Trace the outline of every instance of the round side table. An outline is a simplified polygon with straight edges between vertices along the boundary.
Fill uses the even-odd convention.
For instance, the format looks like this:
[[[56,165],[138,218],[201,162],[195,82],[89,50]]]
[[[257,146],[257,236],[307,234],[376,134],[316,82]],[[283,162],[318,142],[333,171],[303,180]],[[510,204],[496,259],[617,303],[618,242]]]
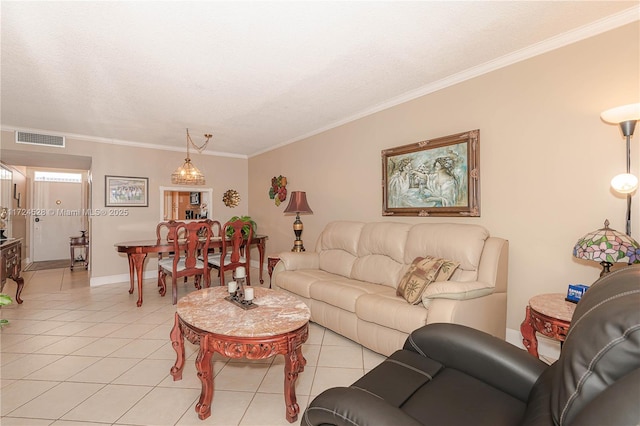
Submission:
[[[559,293],[537,295],[530,299],[526,311],[526,316],[520,327],[523,338],[523,344],[529,353],[538,358],[538,344],[536,336],[536,331],[555,340],[559,341],[561,345],[565,340],[576,305],[565,300],[565,295]]]

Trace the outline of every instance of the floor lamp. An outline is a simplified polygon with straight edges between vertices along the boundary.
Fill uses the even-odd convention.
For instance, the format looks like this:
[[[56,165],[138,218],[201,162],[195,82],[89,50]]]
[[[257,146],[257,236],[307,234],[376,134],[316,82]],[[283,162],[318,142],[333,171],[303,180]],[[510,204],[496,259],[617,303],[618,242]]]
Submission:
[[[613,124],[619,124],[623,134],[626,139],[626,173],[615,176],[611,181],[611,185],[615,191],[622,194],[626,194],[627,200],[626,223],[626,234],[631,236],[631,195],[638,187],[638,178],[631,173],[630,166],[630,140],[633,135],[637,121],[640,120],[640,103],[636,103],[613,108],[605,111],[601,113],[601,117],[605,122]]]

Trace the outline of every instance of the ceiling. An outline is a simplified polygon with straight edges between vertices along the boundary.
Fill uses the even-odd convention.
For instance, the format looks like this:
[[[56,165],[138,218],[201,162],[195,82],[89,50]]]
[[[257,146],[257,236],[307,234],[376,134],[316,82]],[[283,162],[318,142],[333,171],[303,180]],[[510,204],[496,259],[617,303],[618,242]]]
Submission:
[[[26,2],[1,1],[1,128],[84,138],[91,141],[130,144],[184,151],[188,127],[196,145],[204,142],[204,132],[214,135],[205,153],[245,157],[264,152],[489,71],[639,19],[640,1],[410,1],[269,2],[179,1]]]

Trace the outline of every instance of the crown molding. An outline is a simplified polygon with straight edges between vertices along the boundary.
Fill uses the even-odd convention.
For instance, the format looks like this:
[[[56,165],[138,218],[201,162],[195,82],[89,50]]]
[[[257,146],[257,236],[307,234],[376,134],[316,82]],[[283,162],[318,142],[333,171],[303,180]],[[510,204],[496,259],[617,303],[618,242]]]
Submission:
[[[640,20],[640,5],[638,5],[589,24],[580,27],[495,59],[452,75],[414,90],[410,91],[366,109],[351,116],[310,132],[288,140],[272,147],[252,154],[248,157],[255,156],[319,134],[340,126],[443,89],[465,81],[557,49]]]
[[[16,131],[65,137],[65,138],[106,144],[125,146],[149,149],[178,152],[186,152],[184,148],[167,146],[133,141],[115,139],[62,132],[40,129],[27,128],[9,125],[1,125],[0,130],[5,131]],[[207,155],[223,157],[247,159],[247,155],[229,153],[206,150],[199,154],[203,155]]]

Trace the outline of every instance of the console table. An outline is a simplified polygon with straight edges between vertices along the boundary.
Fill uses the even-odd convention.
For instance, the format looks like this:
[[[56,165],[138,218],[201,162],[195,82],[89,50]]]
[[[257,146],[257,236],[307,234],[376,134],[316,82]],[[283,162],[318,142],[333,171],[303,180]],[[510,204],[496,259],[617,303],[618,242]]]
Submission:
[[[15,300],[20,305],[23,301],[20,296],[24,286],[24,279],[20,276],[21,270],[21,262],[22,240],[20,239],[11,238],[4,240],[1,244],[1,264],[0,268],[1,276],[0,292],[4,289],[7,277],[16,282],[17,286],[17,290]]]

